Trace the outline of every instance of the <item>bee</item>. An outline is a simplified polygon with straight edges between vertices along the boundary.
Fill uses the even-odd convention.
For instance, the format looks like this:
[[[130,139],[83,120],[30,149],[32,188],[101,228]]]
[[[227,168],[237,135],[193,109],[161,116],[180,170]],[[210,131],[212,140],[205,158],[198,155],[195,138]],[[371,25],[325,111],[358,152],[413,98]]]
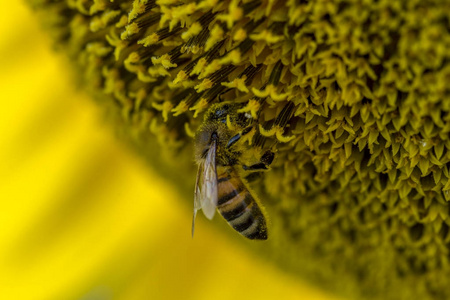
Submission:
[[[238,142],[240,138],[251,131],[251,116],[236,112],[240,104],[228,103],[220,103],[212,106],[205,116],[204,122],[195,136],[195,156],[198,168],[194,197],[194,213],[192,227],[192,236],[194,232],[195,220],[198,210],[202,210],[207,219],[212,219],[217,209],[231,227],[248,239],[266,240],[268,236],[266,219],[257,200],[248,187],[245,179],[241,176],[242,170],[255,171],[267,170],[274,158],[274,153],[269,150],[263,155],[258,163],[248,166],[242,164],[241,158],[245,149],[239,149]]]

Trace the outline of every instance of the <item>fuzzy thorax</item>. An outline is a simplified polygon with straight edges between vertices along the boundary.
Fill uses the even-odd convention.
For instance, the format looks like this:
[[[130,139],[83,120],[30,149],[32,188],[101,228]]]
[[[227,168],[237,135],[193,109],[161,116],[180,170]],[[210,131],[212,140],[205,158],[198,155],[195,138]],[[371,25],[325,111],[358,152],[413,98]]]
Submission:
[[[213,122],[207,122],[202,125],[198,131],[195,137],[195,159],[198,164],[202,162],[205,158],[205,154],[209,149],[211,145],[213,139],[215,139],[217,148],[216,153],[216,164],[225,166],[230,165],[231,159],[234,156],[230,150],[226,148],[226,144],[231,136],[231,132],[226,125],[220,122],[215,121]]]

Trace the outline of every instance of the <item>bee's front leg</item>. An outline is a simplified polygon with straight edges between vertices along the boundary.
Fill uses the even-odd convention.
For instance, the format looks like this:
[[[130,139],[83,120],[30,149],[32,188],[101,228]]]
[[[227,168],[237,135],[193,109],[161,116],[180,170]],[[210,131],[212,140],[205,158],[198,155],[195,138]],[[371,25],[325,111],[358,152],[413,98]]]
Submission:
[[[252,127],[250,126],[248,127],[247,127],[241,132],[230,138],[228,142],[227,143],[226,148],[230,148],[233,145],[243,136],[247,134],[251,131]]]

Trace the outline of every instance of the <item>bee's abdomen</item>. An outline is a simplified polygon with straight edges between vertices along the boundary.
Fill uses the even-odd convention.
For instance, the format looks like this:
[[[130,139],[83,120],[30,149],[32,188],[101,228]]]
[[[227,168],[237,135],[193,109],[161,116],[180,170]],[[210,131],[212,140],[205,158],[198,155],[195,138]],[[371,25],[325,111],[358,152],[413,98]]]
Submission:
[[[224,173],[222,174],[218,174],[218,209],[221,214],[235,230],[244,236],[250,239],[258,239],[263,240],[267,239],[267,230],[265,218],[256,202],[251,194],[240,179],[232,173]]]

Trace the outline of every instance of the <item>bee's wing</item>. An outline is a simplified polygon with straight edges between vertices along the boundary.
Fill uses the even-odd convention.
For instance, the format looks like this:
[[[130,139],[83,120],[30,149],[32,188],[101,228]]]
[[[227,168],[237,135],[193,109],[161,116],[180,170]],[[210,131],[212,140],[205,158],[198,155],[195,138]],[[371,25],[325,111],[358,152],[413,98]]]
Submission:
[[[216,141],[213,141],[210,148],[208,152],[205,160],[203,173],[200,178],[201,179],[200,190],[200,199],[201,207],[205,216],[209,219],[212,219],[215,213],[218,201],[218,188],[217,183],[216,160],[215,162],[216,154]]]
[[[192,224],[192,237],[194,236],[195,224],[195,220],[197,212],[201,209],[201,200],[200,193],[201,195],[199,183],[200,179],[200,178],[203,174],[203,168],[204,170],[203,164],[199,164],[196,181],[194,195],[194,210]]]
[[[201,181],[200,177],[203,176],[204,168],[204,164],[199,164],[198,169],[196,181],[195,185],[194,198],[194,210],[195,212],[201,209],[202,208],[201,201],[200,179]]]
[[[202,209],[204,214],[208,219],[212,219],[215,213],[218,201],[217,179],[216,164],[215,158],[216,156],[216,141],[213,141],[207,154],[204,162],[199,165],[196,182],[194,194],[194,210],[192,226],[192,237],[194,233],[195,222],[195,218],[198,210]]]

